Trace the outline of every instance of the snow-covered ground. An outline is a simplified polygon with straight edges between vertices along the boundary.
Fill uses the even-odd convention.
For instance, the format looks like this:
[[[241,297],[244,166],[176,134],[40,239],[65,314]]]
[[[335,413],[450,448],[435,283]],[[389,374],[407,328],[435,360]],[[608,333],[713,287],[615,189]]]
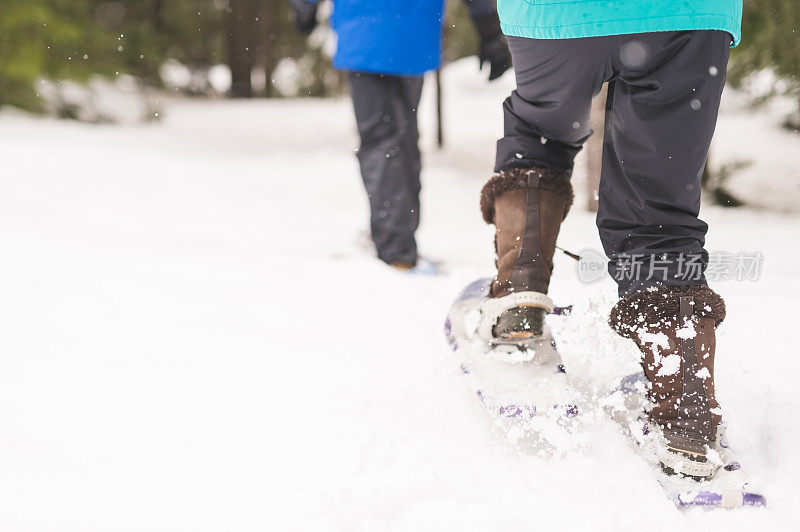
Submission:
[[[356,143],[349,101],[174,101],[163,104],[163,120],[150,125],[96,126],[38,119],[7,113],[0,115],[0,361],[0,530],[637,530],[778,530],[793,526],[799,477],[800,397],[796,331],[800,310],[796,246],[800,217],[761,210],[705,207],[710,249],[764,253],[761,280],[714,284],[727,300],[729,316],[719,335],[717,382],[735,446],[769,501],[769,509],[686,513],[675,509],[616,427],[597,414],[586,423],[586,445],[562,457],[548,458],[522,452],[504,439],[467,389],[445,344],[441,326],[449,304],[464,283],[492,271],[491,229],[482,223],[478,210],[478,191],[490,172],[494,142],[501,130],[500,102],[514,83],[510,76],[489,87],[468,62],[454,65],[446,77],[448,144],[444,152],[433,150],[430,83],[423,108],[425,160],[421,249],[427,256],[447,262],[448,275],[434,278],[402,275],[374,260],[358,243],[368,215],[353,150]],[[559,304],[574,303],[577,312],[555,323],[567,365],[578,388],[590,398],[604,392],[635,366],[635,350],[610,332],[604,321],[616,292],[610,280],[589,286],[579,283],[572,260],[559,255],[551,293]],[[568,249],[600,248],[593,221],[580,196],[561,233],[560,244]],[[768,128],[767,120],[750,120],[750,135],[798,142]],[[770,164],[797,168],[796,151],[773,149]],[[725,131],[719,152],[736,153],[735,143],[752,141]],[[721,119],[722,128],[742,122],[736,107]]]

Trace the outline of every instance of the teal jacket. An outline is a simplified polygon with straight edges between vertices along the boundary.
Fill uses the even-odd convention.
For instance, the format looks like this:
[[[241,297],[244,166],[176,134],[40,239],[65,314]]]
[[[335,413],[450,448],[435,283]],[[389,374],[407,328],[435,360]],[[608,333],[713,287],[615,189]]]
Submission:
[[[503,31],[507,35],[540,39],[563,39],[664,31],[701,30],[722,30],[731,33],[733,46],[737,45],[741,38],[742,0],[498,0],[498,10]]]

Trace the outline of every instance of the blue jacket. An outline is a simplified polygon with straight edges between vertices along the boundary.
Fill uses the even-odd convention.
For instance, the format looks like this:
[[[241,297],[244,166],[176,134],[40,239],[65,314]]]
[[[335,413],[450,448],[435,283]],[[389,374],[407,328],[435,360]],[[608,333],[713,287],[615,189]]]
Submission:
[[[503,30],[506,35],[543,39],[559,39],[665,31],[698,30],[722,30],[730,33],[735,46],[741,38],[742,0],[498,0],[498,10]]]
[[[332,63],[336,69],[399,75],[419,75],[439,67],[441,58],[441,42],[444,0],[335,0],[331,24],[337,36],[337,50]],[[494,0],[464,0],[469,6],[473,15],[495,13]],[[309,1],[315,3],[319,0],[292,0],[293,4]]]

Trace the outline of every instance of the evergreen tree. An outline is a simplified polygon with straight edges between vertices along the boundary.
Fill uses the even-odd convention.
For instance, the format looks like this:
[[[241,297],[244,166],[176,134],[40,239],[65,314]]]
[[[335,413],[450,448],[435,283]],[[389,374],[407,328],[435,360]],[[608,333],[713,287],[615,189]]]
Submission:
[[[160,68],[167,59],[174,59],[192,69],[204,69],[225,60],[224,48],[226,0],[0,0],[0,105],[12,105],[33,111],[42,110],[43,104],[36,89],[40,79],[85,81],[92,75],[114,76],[121,73],[130,73],[149,86],[160,86]]]
[[[43,104],[38,95],[36,85],[41,78],[61,79],[66,78],[84,80],[95,72],[110,75],[115,71],[116,49],[113,36],[97,27],[90,14],[91,1],[87,0],[0,0],[0,105],[8,104],[34,111],[41,109]]]
[[[752,72],[769,68],[782,79],[788,82],[795,94],[800,98],[800,2],[796,0],[744,0],[743,37],[741,45],[735,50],[732,64],[729,74],[732,82],[737,83]]]

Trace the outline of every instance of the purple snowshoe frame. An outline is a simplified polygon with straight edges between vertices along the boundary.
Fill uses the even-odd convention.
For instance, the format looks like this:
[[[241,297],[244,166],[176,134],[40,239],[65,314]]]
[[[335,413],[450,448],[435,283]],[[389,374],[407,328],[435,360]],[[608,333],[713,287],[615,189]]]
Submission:
[[[723,507],[723,498],[722,494],[716,492],[700,491],[700,492],[688,494],[670,493],[670,497],[677,507]],[[742,492],[742,506],[757,507],[766,507],[766,500],[764,496],[760,494],[748,492]]]

